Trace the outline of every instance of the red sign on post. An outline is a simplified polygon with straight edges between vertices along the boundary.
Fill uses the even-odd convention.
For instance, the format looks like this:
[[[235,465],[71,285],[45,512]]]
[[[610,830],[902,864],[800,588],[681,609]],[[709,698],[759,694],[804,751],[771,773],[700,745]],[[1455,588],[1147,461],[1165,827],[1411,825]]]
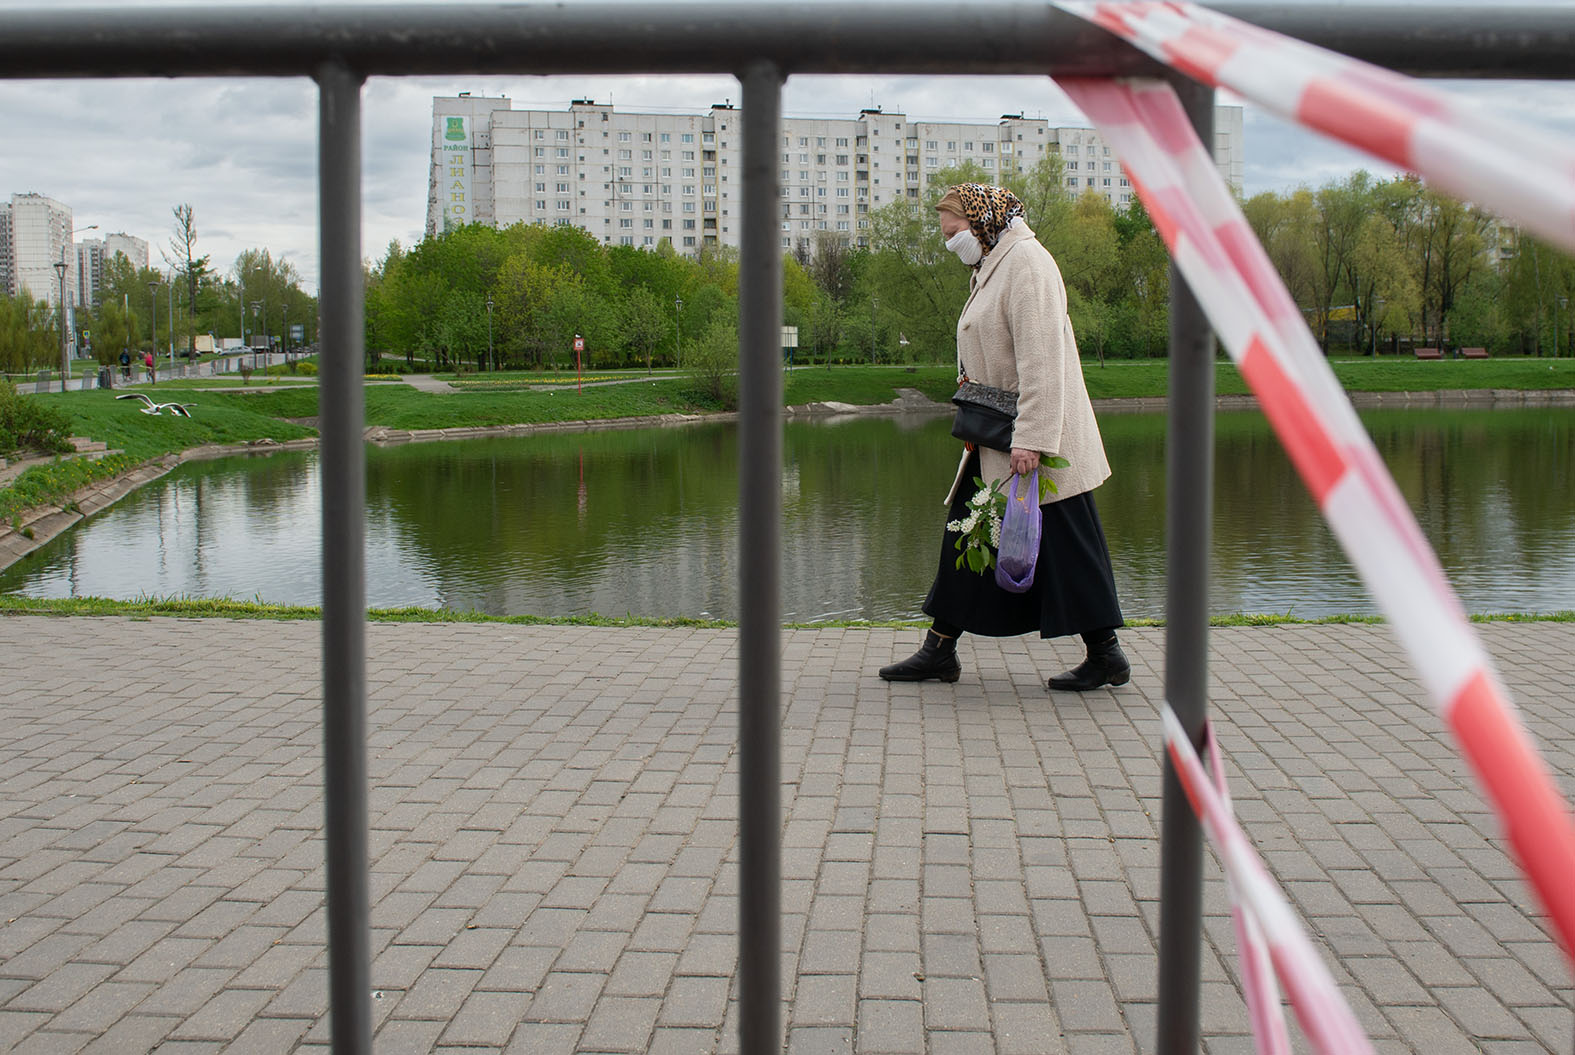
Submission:
[[[573,350],[577,352],[583,352],[584,348],[584,340],[580,337],[575,337],[573,344]]]
[[[584,340],[581,335],[576,334],[573,340],[573,347],[576,357],[577,387],[577,393],[582,391],[582,373],[580,353],[584,351]]]

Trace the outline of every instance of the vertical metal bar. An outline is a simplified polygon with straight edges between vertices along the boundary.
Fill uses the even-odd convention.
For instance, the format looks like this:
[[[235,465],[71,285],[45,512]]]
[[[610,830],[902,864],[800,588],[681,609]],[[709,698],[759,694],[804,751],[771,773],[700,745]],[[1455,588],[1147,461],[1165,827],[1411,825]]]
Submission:
[[[782,1051],[780,976],[780,600],[780,518],[782,387],[780,360],[782,260],[778,237],[781,70],[772,63],[749,64],[741,75],[744,124],[742,165],[744,182],[739,289],[740,339],[740,636],[739,640],[740,748],[740,1051],[746,1055],[776,1055]]]
[[[361,76],[338,64],[324,64],[315,75],[320,89],[319,161],[321,268],[321,337],[320,394],[322,486],[323,676],[329,996],[332,1047],[336,1055],[371,1055],[367,773],[366,750],[363,387],[363,287],[361,267]]]
[[[1212,490],[1215,335],[1193,294],[1173,262],[1170,269],[1170,389],[1167,444],[1167,572],[1165,697],[1195,745],[1199,745],[1207,710],[1208,586]],[[1202,904],[1202,831],[1167,756],[1165,761],[1162,800],[1160,944],[1156,1051],[1163,1055],[1190,1055],[1198,1050],[1200,935]],[[1178,77],[1175,87],[1201,140],[1212,152],[1214,91]]]

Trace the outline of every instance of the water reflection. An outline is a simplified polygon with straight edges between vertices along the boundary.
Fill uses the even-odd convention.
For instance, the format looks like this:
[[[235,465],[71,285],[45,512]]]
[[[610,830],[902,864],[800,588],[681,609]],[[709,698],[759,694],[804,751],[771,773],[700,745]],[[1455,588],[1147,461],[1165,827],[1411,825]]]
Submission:
[[[737,617],[737,452],[734,426],[708,425],[689,428],[568,434],[368,449],[367,547],[369,603],[380,607],[416,605],[503,614]],[[231,596],[297,604],[320,604],[320,475],[315,453],[189,463],[0,574],[0,589],[41,597]],[[1572,438],[1569,414],[1519,411],[1374,411],[1363,418],[1469,611],[1545,611],[1575,607],[1575,488],[1570,487]],[[783,442],[783,617],[793,620],[914,618],[931,576],[955,447],[945,419],[876,419],[788,425]],[[1374,609],[1259,414],[1243,413],[1218,417],[1211,610],[1288,613],[1302,617]],[[1109,414],[1101,420],[1115,476],[1098,494],[1126,612],[1132,617],[1161,616],[1164,608],[1164,420],[1162,416]]]

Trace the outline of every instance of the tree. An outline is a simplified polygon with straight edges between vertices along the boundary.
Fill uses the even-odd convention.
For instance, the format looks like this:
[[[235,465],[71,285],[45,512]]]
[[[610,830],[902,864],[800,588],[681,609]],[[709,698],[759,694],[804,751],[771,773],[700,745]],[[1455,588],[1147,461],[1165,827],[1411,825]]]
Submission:
[[[650,290],[642,286],[636,286],[627,293],[621,308],[623,314],[622,327],[628,344],[637,355],[643,354],[649,371],[653,350],[663,341],[670,328],[668,317],[663,305]]]
[[[734,410],[737,406],[737,381],[739,338],[736,322],[720,316],[704,328],[684,359],[690,372],[696,379],[704,395],[716,402],[721,409]]]
[[[1406,256],[1405,247],[1390,221],[1381,213],[1373,213],[1365,220],[1353,253],[1353,291],[1360,309],[1360,315],[1369,350],[1376,352],[1380,334],[1408,331],[1409,321],[1420,315],[1420,292]]]
[[[24,292],[22,296],[11,298],[0,292],[0,371],[20,373],[39,366],[56,364],[59,354],[56,315],[46,301],[33,299]]]
[[[1423,297],[1423,336],[1435,336],[1441,348],[1449,342],[1449,318],[1459,291],[1486,262],[1484,250],[1490,221],[1485,213],[1426,188],[1419,197],[1420,218],[1415,230],[1417,241],[1416,247],[1421,263],[1421,289]]]
[[[208,272],[209,257],[205,255],[198,257],[195,253],[197,234],[193,208],[188,202],[171,207],[174,218],[174,233],[167,251],[161,251],[167,263],[182,274],[187,288],[186,301],[188,320],[197,314],[199,284]],[[195,329],[191,329],[191,343],[188,350],[195,350]]]
[[[852,248],[846,236],[832,231],[816,231],[804,268],[817,287],[827,295],[835,305],[842,305],[847,300],[858,277],[858,262],[862,255]]]
[[[1324,186],[1312,196],[1314,222],[1312,226],[1315,266],[1312,270],[1314,320],[1322,349],[1327,356],[1330,349],[1329,322],[1338,296],[1344,291],[1350,292],[1348,282],[1353,266],[1353,254],[1369,209],[1371,178],[1365,171],[1357,171],[1343,183]]]
[[[232,272],[238,285],[224,292],[234,295],[233,310],[245,316],[247,330],[263,337],[288,336],[283,329],[285,322],[292,318],[307,324],[315,323],[317,302],[299,289],[300,275],[292,263],[282,258],[275,260],[267,248],[243,250],[237,257]],[[272,329],[274,319],[279,320],[279,330]]]

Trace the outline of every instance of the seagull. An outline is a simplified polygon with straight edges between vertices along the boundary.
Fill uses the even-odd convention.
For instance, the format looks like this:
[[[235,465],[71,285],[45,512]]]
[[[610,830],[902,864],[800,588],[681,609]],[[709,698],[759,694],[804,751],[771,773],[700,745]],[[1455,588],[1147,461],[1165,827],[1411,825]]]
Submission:
[[[189,408],[196,404],[168,403],[156,403],[143,393],[128,393],[114,397],[118,399],[139,399],[145,405],[138,409],[143,413],[150,415],[159,415],[167,410],[173,415],[190,418]]]

